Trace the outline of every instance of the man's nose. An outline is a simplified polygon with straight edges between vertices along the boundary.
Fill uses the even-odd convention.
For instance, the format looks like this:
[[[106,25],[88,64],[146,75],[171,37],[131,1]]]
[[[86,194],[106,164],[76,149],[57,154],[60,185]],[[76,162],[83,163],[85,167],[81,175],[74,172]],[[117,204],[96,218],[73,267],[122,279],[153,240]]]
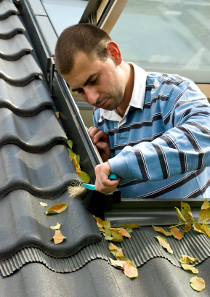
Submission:
[[[93,87],[87,87],[85,90],[85,95],[86,93],[87,100],[89,104],[94,105],[96,104],[98,99],[100,95],[98,91]]]

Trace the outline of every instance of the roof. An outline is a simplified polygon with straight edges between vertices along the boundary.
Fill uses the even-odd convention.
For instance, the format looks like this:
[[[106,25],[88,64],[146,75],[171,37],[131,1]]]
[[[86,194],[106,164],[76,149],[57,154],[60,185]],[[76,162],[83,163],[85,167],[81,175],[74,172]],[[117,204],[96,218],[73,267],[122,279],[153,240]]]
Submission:
[[[67,187],[76,180],[78,180],[73,163],[69,159],[66,141],[70,132],[76,147],[82,154],[84,167],[91,169],[94,165],[91,146],[85,136],[85,130],[74,105],[57,96],[59,87],[52,89],[43,72],[35,47],[31,41],[27,21],[25,25],[21,6],[16,6],[11,0],[0,1],[0,156],[0,215],[1,219],[0,232],[0,280],[1,296],[6,297],[15,296],[19,297],[30,296],[70,296],[74,297],[115,296],[197,296],[198,293],[190,289],[189,280],[193,275],[181,270],[179,260],[181,254],[185,253],[199,258],[199,277],[203,277],[206,282],[206,289],[198,296],[209,296],[209,287],[210,241],[204,234],[197,235],[191,230],[183,240],[183,244],[172,238],[168,239],[174,252],[174,256],[169,254],[159,246],[155,238],[156,234],[151,225],[156,219],[147,211],[141,213],[136,207],[135,221],[141,223],[142,217],[146,218],[140,229],[132,232],[131,239],[125,239],[121,244],[125,253],[138,267],[139,277],[134,280],[128,279],[121,270],[113,268],[107,261],[111,255],[108,249],[108,242],[101,236],[91,212],[86,209],[79,197],[69,198]],[[46,202],[50,206],[60,203],[68,203],[67,209],[58,215],[45,216],[45,209],[38,202]],[[56,246],[51,239],[54,233],[50,228],[58,222],[62,224],[61,230],[67,240]],[[128,208],[106,213],[115,224],[125,219]],[[61,112],[61,118],[56,118],[55,111]],[[97,201],[101,204],[101,198],[95,193]],[[169,224],[170,214],[166,218],[165,223]],[[21,1],[22,5],[27,6],[28,1]],[[61,93],[66,90],[61,86]],[[70,129],[67,117],[71,122]]]

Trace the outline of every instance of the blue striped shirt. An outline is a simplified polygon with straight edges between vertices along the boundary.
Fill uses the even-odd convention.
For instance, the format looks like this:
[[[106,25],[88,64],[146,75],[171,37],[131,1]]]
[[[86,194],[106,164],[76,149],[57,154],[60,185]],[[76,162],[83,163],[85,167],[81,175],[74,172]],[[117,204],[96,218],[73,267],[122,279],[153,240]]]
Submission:
[[[119,189],[123,198],[210,198],[210,159],[210,106],[205,96],[191,80],[176,75],[148,72],[146,75],[143,98],[142,108],[130,105],[127,110],[123,121],[113,120],[115,118],[108,116],[115,111],[107,112],[95,108],[93,117],[95,126],[109,135],[111,154],[109,161],[112,171],[120,177]],[[135,76],[134,89],[138,88],[138,79],[142,90],[142,80],[136,74],[139,67],[134,64]]]

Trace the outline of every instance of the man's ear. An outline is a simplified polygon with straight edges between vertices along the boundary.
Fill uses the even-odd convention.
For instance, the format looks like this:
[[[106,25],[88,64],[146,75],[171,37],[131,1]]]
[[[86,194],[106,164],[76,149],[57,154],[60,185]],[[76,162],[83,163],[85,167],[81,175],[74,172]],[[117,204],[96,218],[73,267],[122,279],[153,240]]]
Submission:
[[[116,65],[117,65],[121,64],[122,60],[122,57],[121,52],[118,46],[115,42],[111,41],[107,44],[107,51],[108,57],[112,58]]]

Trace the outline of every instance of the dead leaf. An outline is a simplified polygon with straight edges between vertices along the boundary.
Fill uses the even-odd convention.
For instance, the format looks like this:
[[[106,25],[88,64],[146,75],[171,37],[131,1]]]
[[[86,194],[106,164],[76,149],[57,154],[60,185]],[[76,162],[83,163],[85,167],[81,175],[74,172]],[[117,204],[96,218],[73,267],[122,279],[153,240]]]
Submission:
[[[60,114],[59,111],[57,112],[55,112],[56,117],[59,118]]]
[[[176,239],[181,240],[182,239],[184,235],[183,231],[182,231],[176,227],[170,227],[171,232],[172,234]]]
[[[131,238],[131,236],[124,228],[123,230],[119,230],[118,233],[122,236],[129,238]]]
[[[171,249],[169,244],[165,238],[160,236],[156,236],[155,239],[156,237],[158,241],[161,246],[166,249],[169,253],[173,254],[173,253],[172,249]]]
[[[115,258],[119,260],[119,258],[125,257],[124,256],[124,254],[122,248],[118,247],[115,245],[111,243],[109,243],[109,249],[111,253],[115,256]]]
[[[123,241],[123,236],[118,233],[119,232],[111,231],[112,233],[112,237],[113,237],[112,241],[117,242],[119,242]]]
[[[164,230],[162,227],[154,226],[152,226],[155,231],[162,233],[166,236],[172,236],[172,233],[169,231]]]
[[[110,258],[109,259],[111,265],[115,267],[123,269],[124,274],[130,278],[136,278],[138,275],[138,271],[134,263],[131,262],[128,258],[124,257],[124,260],[114,260]]]
[[[103,228],[104,226],[104,221],[98,217],[94,216],[93,217],[95,218],[97,225],[99,228]]]
[[[188,221],[194,221],[193,216],[191,212],[191,210],[189,204],[186,203],[181,201],[181,210],[183,214],[185,219]]]
[[[197,277],[192,277],[190,280],[190,284],[193,289],[199,292],[203,291],[205,288],[205,281],[203,279],[196,276]]]
[[[48,204],[43,202],[39,202],[40,205],[44,207],[47,207],[48,205]]]
[[[203,223],[202,228],[206,235],[210,238],[210,226],[208,225],[204,224]]]
[[[185,219],[180,211],[177,207],[175,207],[178,219],[180,222],[186,222],[186,219]]]
[[[183,256],[180,258],[180,262],[183,264],[187,264],[191,262],[195,262],[199,260],[196,258],[185,255],[181,255]]]
[[[141,227],[137,224],[122,224],[124,228],[129,228],[136,229],[134,228],[139,228]]]
[[[126,276],[130,278],[134,278],[138,277],[138,271],[135,265],[135,264],[130,261],[127,261],[123,263],[123,271]]]
[[[194,222],[193,225],[194,230],[200,233],[205,233],[202,227],[202,224],[198,222]]]
[[[186,271],[191,271],[192,273],[197,274],[199,273],[198,269],[193,266],[189,264],[187,264],[181,263],[182,268]]]
[[[80,176],[83,182],[88,183],[90,182],[90,176],[88,174],[83,171],[81,171]]]
[[[53,213],[60,213],[64,211],[67,207],[67,204],[58,204],[54,205],[46,211],[45,212],[46,215]]]
[[[191,227],[191,223],[187,222],[185,222],[185,226],[183,230],[184,233],[188,233],[190,231]]]
[[[63,242],[64,239],[66,239],[66,236],[65,238],[60,230],[55,230],[55,235],[54,233],[53,239],[55,244],[59,244]]]
[[[51,226],[50,229],[53,230],[59,230],[61,226],[62,225],[57,222],[58,223],[54,226]]]
[[[67,140],[66,142],[69,148],[72,149],[73,145],[73,141],[71,140]]]
[[[201,207],[201,209],[199,215],[200,220],[204,223],[207,223],[210,219],[210,204],[208,200],[206,198]]]

